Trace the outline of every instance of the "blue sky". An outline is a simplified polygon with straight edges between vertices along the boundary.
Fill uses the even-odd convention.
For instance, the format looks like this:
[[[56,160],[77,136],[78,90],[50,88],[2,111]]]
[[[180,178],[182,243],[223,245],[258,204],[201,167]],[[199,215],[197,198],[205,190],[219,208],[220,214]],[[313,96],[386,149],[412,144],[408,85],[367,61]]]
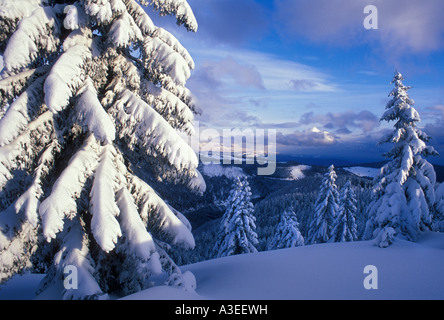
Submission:
[[[198,33],[192,33],[174,27],[168,19],[155,19],[157,24],[162,24],[175,34],[193,56],[197,65],[187,85],[199,100],[203,113],[197,120],[206,126],[216,128],[268,128],[277,130],[277,152],[299,156],[340,158],[368,162],[382,159],[381,154],[385,148],[377,145],[378,139],[394,125],[379,122],[392,87],[390,82],[396,68],[405,75],[405,84],[415,87],[409,92],[422,118],[420,125],[432,138],[431,144],[444,155],[444,83],[442,75],[444,70],[444,2],[440,0],[387,0],[279,0],[271,1],[249,0],[188,0],[199,23]],[[364,7],[370,4],[375,5],[378,10],[378,30],[365,30],[363,23],[365,18]],[[433,163],[444,164],[443,156],[429,159]]]
[[[197,118],[202,126],[219,129],[232,128],[277,129],[277,153],[307,157],[325,157],[367,162],[382,160],[381,154],[387,147],[377,145],[378,140],[394,125],[379,122],[392,87],[390,82],[396,68],[406,77],[404,83],[414,87],[409,92],[422,119],[419,125],[433,138],[430,142],[442,155],[428,160],[444,166],[444,0],[197,0],[188,0],[199,24],[197,33],[188,32],[182,27],[178,28],[173,18],[159,16],[155,13],[149,13],[156,25],[162,26],[175,35],[194,58],[196,66],[187,85],[197,98],[203,114]],[[378,8],[378,30],[365,30],[363,23],[365,17],[364,8],[371,4]]]
[[[396,68],[406,77],[405,84],[414,88],[409,92],[422,119],[419,125],[433,139],[429,142],[443,156],[428,158],[433,163],[444,165],[444,0],[217,0],[188,0],[199,24],[197,33],[188,32],[182,27],[178,28],[173,17],[159,17],[157,13],[149,12],[155,24],[163,27],[175,35],[194,58],[196,66],[187,85],[197,98],[203,113],[196,118],[202,126],[218,129],[277,129],[277,153],[287,155],[347,159],[359,162],[382,161],[382,153],[390,146],[378,146],[377,142],[394,124],[379,122],[392,87],[390,82]],[[363,23],[367,16],[363,9],[368,5],[374,5],[378,10],[378,30],[365,30]]]

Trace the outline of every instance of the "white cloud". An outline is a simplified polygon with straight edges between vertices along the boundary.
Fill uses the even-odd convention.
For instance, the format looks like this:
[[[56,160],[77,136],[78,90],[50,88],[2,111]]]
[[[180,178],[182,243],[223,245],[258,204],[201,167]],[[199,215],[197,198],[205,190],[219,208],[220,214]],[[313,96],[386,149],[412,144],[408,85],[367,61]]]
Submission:
[[[331,82],[328,75],[310,66],[293,61],[282,59],[271,54],[248,50],[216,47],[203,49],[199,43],[190,42],[186,46],[196,62],[196,67],[188,83],[188,87],[196,96],[204,113],[198,120],[203,121],[207,124],[219,127],[228,126],[258,126],[263,122],[275,121],[268,116],[272,109],[275,117],[283,117],[284,106],[293,104],[302,93],[307,100],[307,94],[329,93],[339,90],[337,85]]]
[[[202,72],[206,73],[206,78],[211,80],[217,85],[223,85],[227,86],[230,82],[243,87],[249,87],[261,89],[264,89],[263,81],[261,75],[254,66],[238,62],[230,56],[228,56],[220,60],[206,61],[198,68],[197,73]]]
[[[339,90],[336,85],[328,81],[329,76],[325,73],[318,70],[310,66],[293,61],[282,59],[273,55],[269,54],[253,52],[242,52],[239,57],[240,59],[244,59],[255,65],[257,70],[261,73],[265,87],[270,90],[283,91],[295,91],[295,80],[309,84],[297,91],[312,92],[331,92]]]
[[[294,146],[309,147],[313,147],[326,146],[336,144],[337,140],[336,136],[332,134],[327,131],[323,130],[322,131],[316,127],[312,127],[311,129],[300,131],[295,131],[292,133],[287,134],[279,133],[277,135],[277,142],[278,146],[289,146],[296,147]]]
[[[199,45],[194,48],[189,46],[189,50],[195,60],[201,62],[196,65],[220,64],[220,61],[227,61],[247,69],[254,70],[262,79],[264,88],[268,90],[287,91],[295,91],[295,81],[305,81],[306,85],[303,91],[310,92],[331,92],[339,90],[337,85],[328,81],[329,77],[326,73],[320,71],[308,65],[280,58],[274,55],[256,51],[238,49],[234,51],[230,48],[208,48],[202,49]]]

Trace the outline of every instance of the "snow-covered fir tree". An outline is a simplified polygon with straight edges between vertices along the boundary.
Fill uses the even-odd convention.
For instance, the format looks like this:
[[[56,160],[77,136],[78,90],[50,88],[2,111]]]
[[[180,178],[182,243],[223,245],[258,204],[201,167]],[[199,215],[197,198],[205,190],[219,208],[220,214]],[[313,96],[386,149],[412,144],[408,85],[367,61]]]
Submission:
[[[205,183],[197,170],[198,158],[178,132],[193,133],[193,116],[199,111],[191,92],[184,86],[195,64],[188,52],[171,33],[154,25],[148,13],[176,16],[178,24],[191,31],[197,31],[196,19],[186,0],[81,0],[77,1],[47,0],[5,0],[0,3],[0,53],[3,57],[4,67],[0,76],[0,282],[37,264],[42,267],[49,258],[50,266],[38,292],[63,281],[65,265],[77,267],[78,290],[62,290],[61,297],[65,299],[106,298],[108,292],[130,293],[150,285],[150,276],[164,270],[170,274],[168,283],[184,287],[196,285],[189,274],[183,277],[179,269],[166,253],[171,244],[193,249],[195,244],[188,221],[164,201],[150,185],[150,181],[184,183],[197,192],[205,191]],[[150,174],[143,179],[137,174],[148,169]]]
[[[375,238],[376,244],[380,247],[388,247],[393,241],[395,236],[416,242],[420,231],[430,228],[431,220],[431,209],[435,201],[434,187],[436,182],[436,176],[433,166],[422,157],[438,154],[433,147],[425,145],[429,141],[430,137],[416,126],[420,120],[420,115],[413,106],[414,102],[409,96],[407,92],[411,87],[406,86],[402,83],[403,77],[401,73],[396,72],[392,82],[396,86],[389,95],[391,99],[386,106],[386,111],[380,119],[388,122],[394,121],[394,130],[380,141],[383,143],[389,143],[394,146],[385,156],[391,160],[382,168],[374,190],[374,196],[368,210],[368,218],[365,231],[364,238],[369,239]]]
[[[357,240],[357,227],[356,223],[357,201],[350,181],[348,181],[341,190],[339,200],[339,209],[338,209],[331,235],[330,242],[342,242],[353,241]]]
[[[288,208],[282,213],[281,218],[275,232],[273,237],[268,245],[268,250],[272,250],[279,249],[295,247],[304,245],[304,239],[300,232],[298,228],[299,223],[298,223],[296,215],[293,208]]]
[[[213,249],[213,253],[214,257],[220,257],[248,253],[257,252],[255,245],[258,244],[255,221],[254,213],[254,207],[251,201],[251,190],[248,182],[246,178],[236,178],[227,201],[227,207],[221,221],[219,236]]]
[[[329,241],[337,212],[338,208],[339,195],[337,189],[336,183],[337,175],[332,164],[325,173],[315,205],[315,210],[313,218],[310,224],[306,241],[309,244],[324,243]]]

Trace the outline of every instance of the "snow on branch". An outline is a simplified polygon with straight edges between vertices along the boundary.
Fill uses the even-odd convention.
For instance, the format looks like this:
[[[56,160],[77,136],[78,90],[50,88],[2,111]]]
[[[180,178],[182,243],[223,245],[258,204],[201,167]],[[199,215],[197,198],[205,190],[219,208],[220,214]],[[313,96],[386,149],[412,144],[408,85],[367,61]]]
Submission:
[[[150,5],[162,15],[175,15],[177,20],[178,25],[183,25],[188,29],[186,30],[197,32],[198,25],[193,12],[186,0],[152,0],[150,1],[146,0],[142,0],[139,2],[143,5],[148,6]]]
[[[95,18],[99,24],[106,24],[112,21],[113,15],[112,8],[110,2],[107,0],[86,0],[85,3],[85,12],[89,15]]]
[[[128,180],[131,188],[131,192],[135,198],[135,200],[138,205],[142,219],[147,222],[147,228],[163,241],[173,245],[177,244],[190,249],[194,248],[195,245],[194,238],[189,228],[174,213],[171,209],[157,194],[147,183],[135,176],[131,176]]]
[[[132,16],[134,20],[139,27],[143,35],[146,36],[152,33],[156,28],[151,19],[147,14],[140,6],[136,1],[132,0],[123,0],[126,6],[128,11]]]
[[[155,31],[151,34],[151,37],[156,37],[163,41],[164,43],[168,45],[175,51],[180,54],[187,63],[190,69],[194,69],[195,66],[194,61],[188,51],[182,45],[171,33],[164,29],[160,27],[157,27]]]
[[[83,221],[77,216],[70,219],[66,219],[66,225],[60,237],[62,241],[61,242],[59,251],[55,254],[53,264],[46,276],[42,281],[36,293],[40,294],[66,276],[65,271],[65,267],[75,268],[77,275],[77,289],[63,289],[61,298],[67,300],[88,299],[107,298],[107,295],[103,293],[94,276],[95,267],[88,248],[88,239],[85,233]]]
[[[111,50],[108,53],[110,61],[110,68],[114,75],[114,77],[106,88],[106,91],[101,103],[106,107],[108,107],[114,103],[116,98],[127,89],[137,92],[140,88],[141,74],[137,67],[133,63],[130,59],[122,55],[117,55],[115,50]]]
[[[194,132],[194,128],[193,123],[194,119],[194,115],[190,108],[184,102],[171,92],[160,87],[155,86],[151,81],[143,81],[142,88],[144,100],[156,110],[173,128],[179,129],[191,136]]]
[[[24,131],[29,123],[36,115],[42,106],[43,100],[41,95],[41,91],[45,77],[39,77],[10,105],[5,114],[0,120],[0,146],[3,146],[9,143]]]
[[[86,59],[91,58],[91,51],[87,46],[80,44],[77,44],[64,49],[66,50],[59,58],[52,68],[44,84],[45,102],[49,109],[54,113],[56,113],[64,109],[68,104],[70,99],[78,88],[85,80],[85,76],[83,66],[85,63]]]
[[[42,186],[42,179],[48,174],[49,168],[54,159],[54,154],[59,148],[57,139],[50,142],[52,130],[52,114],[48,111],[29,124],[28,129],[10,143],[0,148],[0,184],[2,188],[8,180],[14,178],[11,174],[13,168],[18,167],[26,168],[29,162],[34,162],[34,158],[40,154],[37,166],[34,170],[34,179],[26,191],[5,210],[0,214],[0,281],[31,267],[30,259],[36,248],[38,221],[37,209],[39,204],[39,200],[43,193]],[[42,153],[38,151],[40,147],[33,146],[31,142],[33,133],[38,135],[41,144],[46,148]],[[33,148],[38,150],[29,151]]]
[[[0,17],[6,17],[10,19],[19,19],[30,16],[34,10],[45,4],[47,4],[47,0],[16,0],[12,1],[3,1],[0,5]]]
[[[126,10],[125,6],[121,0],[85,0],[85,11],[89,16],[94,17],[99,24],[104,24],[104,25],[108,24],[117,16],[121,14]]]
[[[36,69],[29,69],[14,75],[9,75],[4,71],[3,78],[2,80],[0,74],[0,106],[5,106],[12,103],[20,94],[38,78],[49,70],[47,66],[43,66]]]
[[[36,132],[39,134],[41,146],[48,144],[51,139],[51,134],[53,131],[53,121],[52,114],[48,111],[39,116],[39,117],[30,123],[29,123],[28,128],[13,140],[7,144],[0,147],[0,188],[2,188],[12,177],[11,171],[15,168],[24,168],[31,163],[37,154],[31,151],[31,148],[35,147],[32,142],[31,135]]]
[[[155,156],[159,154],[168,161],[169,164],[178,170],[188,168],[194,171],[198,164],[198,160],[195,153],[192,149],[168,123],[164,118],[160,115],[150,106],[129,90],[125,90],[120,98],[114,105],[111,110],[113,117],[117,123],[116,126],[120,138],[125,139],[129,146],[132,147],[137,144],[150,155]]]
[[[119,223],[116,218],[119,215],[120,211],[116,203],[115,194],[115,190],[118,186],[117,172],[114,163],[114,159],[116,155],[116,151],[112,145],[109,144],[104,146],[100,156],[99,163],[95,172],[92,188],[90,194],[90,211],[92,215],[91,228],[95,239],[102,249],[106,252],[113,250],[118,239],[122,234]]]
[[[0,2],[0,30],[3,30],[0,34],[0,53],[3,54],[8,39],[11,35],[16,30],[18,22],[23,18],[30,16],[34,10],[47,3],[47,0],[26,0],[4,1],[4,0]]]
[[[187,63],[190,69],[194,69],[194,62],[190,54],[172,34],[164,29],[160,27],[156,27],[153,23],[151,19],[145,11],[133,0],[124,0],[129,12],[138,26],[144,37],[158,38],[182,56]]]
[[[98,161],[96,153],[97,146],[97,142],[92,134],[86,140],[83,145],[71,158],[67,166],[63,171],[54,184],[50,195],[40,204],[39,208],[43,229],[43,234],[47,241],[55,238],[58,232],[62,231],[64,223],[63,221],[65,216],[72,217],[77,213],[76,199],[80,196],[85,183],[88,177],[92,175],[94,169],[97,167]]]
[[[73,30],[86,26],[88,22],[87,19],[84,9],[80,4],[79,2],[76,2],[72,5],[66,5],[63,12],[66,14],[65,18],[63,21],[64,28],[69,30]]]
[[[146,38],[143,44],[143,48],[145,68],[154,75],[159,74],[164,74],[170,77],[176,85],[184,86],[191,74],[190,68],[186,60],[179,53],[175,51],[167,44],[158,38]]]
[[[40,203],[40,199],[43,194],[42,186],[43,180],[49,171],[49,167],[54,163],[54,155],[60,150],[60,146],[57,140],[53,140],[43,152],[39,159],[38,165],[35,170],[33,182],[29,188],[19,197],[15,203],[15,211],[18,212],[23,210],[26,220],[30,222],[34,227],[38,227],[38,208]]]
[[[195,172],[195,176],[193,178],[192,177],[188,183],[188,187],[189,189],[197,194],[203,195],[203,194],[206,190],[206,183],[201,173],[196,168]]]
[[[77,93],[78,98],[75,105],[78,123],[87,128],[89,132],[93,133],[97,140],[106,142],[107,143],[111,143],[115,138],[115,130],[113,122],[100,103],[97,97],[97,92],[94,87],[92,80],[88,76],[83,86]]]
[[[138,40],[142,40],[142,34],[140,30],[134,21],[131,15],[126,12],[119,17],[119,18],[115,20],[111,26],[109,33],[109,38],[114,47],[129,47],[134,41]]]
[[[30,260],[31,256],[37,248],[35,240],[37,231],[29,222],[25,222],[21,225],[17,223],[16,229],[8,229],[12,232],[5,232],[3,222],[0,226],[0,283],[6,280],[25,269],[30,269],[32,265]],[[13,210],[9,210],[9,216],[18,222],[18,217]],[[17,234],[14,238],[4,234],[11,233],[17,231]],[[8,217],[4,217],[5,212],[2,212],[2,222],[8,219]]]
[[[124,234],[129,247],[129,253],[133,254],[144,262],[150,261],[150,265],[154,267],[155,273],[161,273],[161,267],[153,238],[146,229],[135,204],[133,198],[126,187],[124,187],[117,193],[117,204],[120,210],[120,214],[119,218],[123,234]]]
[[[60,26],[58,25],[56,15],[61,7],[57,6],[54,7],[39,7],[33,11],[31,15],[22,19],[18,25],[16,30],[9,40],[3,56],[5,69],[9,72],[19,71],[29,66],[35,59],[41,55],[40,50],[46,51],[48,54],[57,50],[59,44]]]

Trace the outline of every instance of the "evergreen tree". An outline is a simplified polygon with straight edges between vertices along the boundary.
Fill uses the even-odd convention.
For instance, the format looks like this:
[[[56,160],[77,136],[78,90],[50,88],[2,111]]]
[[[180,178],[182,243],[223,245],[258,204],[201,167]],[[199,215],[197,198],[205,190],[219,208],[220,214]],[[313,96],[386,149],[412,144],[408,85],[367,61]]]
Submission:
[[[65,266],[70,265],[77,268],[79,286],[77,290],[65,290],[60,294],[66,299],[107,297],[106,293],[118,291],[125,294],[142,289],[150,284],[149,277],[164,270],[171,274],[169,282],[183,287],[191,275],[182,278],[180,271],[166,252],[170,244],[193,249],[194,241],[188,221],[159,197],[149,184],[151,180],[185,184],[201,193],[206,187],[197,169],[198,159],[193,151],[177,132],[193,133],[193,117],[198,111],[192,95],[185,85],[194,64],[188,52],[171,33],[154,25],[144,6],[165,15],[176,15],[178,24],[192,31],[197,31],[197,24],[191,9],[185,0],[81,0],[77,1],[49,0],[5,0],[0,3],[0,52],[5,63],[0,78],[0,275],[0,282],[31,267],[33,262],[43,263],[40,255],[50,254],[51,264],[38,292],[63,279]],[[142,180],[138,174],[149,167],[151,174]]]
[[[437,154],[433,147],[426,145],[430,138],[417,127],[420,117],[417,111],[413,108],[414,102],[409,96],[407,92],[411,88],[402,84],[403,76],[397,71],[391,83],[396,85],[389,95],[393,98],[387,103],[386,110],[381,119],[388,122],[395,121],[394,130],[383,139],[380,143],[390,143],[394,146],[385,156],[392,160],[382,167],[374,191],[374,196],[368,210],[368,219],[364,236],[367,239],[375,238],[376,244],[381,247],[386,247],[392,243],[395,236],[412,241],[416,241],[420,231],[429,228],[431,221],[431,209],[435,201],[434,186],[436,182],[436,176],[433,166],[422,157]]]
[[[342,189],[340,195],[339,203],[339,207],[332,232],[330,242],[342,242],[353,241],[357,240],[357,228],[356,221],[357,203],[355,195],[350,181],[347,182]]]
[[[279,223],[276,229],[274,236],[268,245],[268,250],[288,248],[304,245],[304,239],[300,232],[298,228],[299,223],[297,222],[297,218],[293,208],[289,208],[283,212]]]
[[[315,212],[308,231],[307,242],[308,244],[324,243],[329,241],[338,208],[338,199],[339,195],[337,189],[336,183],[337,175],[332,164],[327,170],[322,181],[318,197],[315,204]]]
[[[251,202],[251,190],[248,182],[245,177],[244,179],[236,178],[236,179],[227,201],[227,208],[222,218],[220,227],[219,238],[216,243],[213,250],[215,257],[220,257],[247,253],[258,252],[255,247],[258,243],[256,232],[255,217],[253,216],[254,208]]]

